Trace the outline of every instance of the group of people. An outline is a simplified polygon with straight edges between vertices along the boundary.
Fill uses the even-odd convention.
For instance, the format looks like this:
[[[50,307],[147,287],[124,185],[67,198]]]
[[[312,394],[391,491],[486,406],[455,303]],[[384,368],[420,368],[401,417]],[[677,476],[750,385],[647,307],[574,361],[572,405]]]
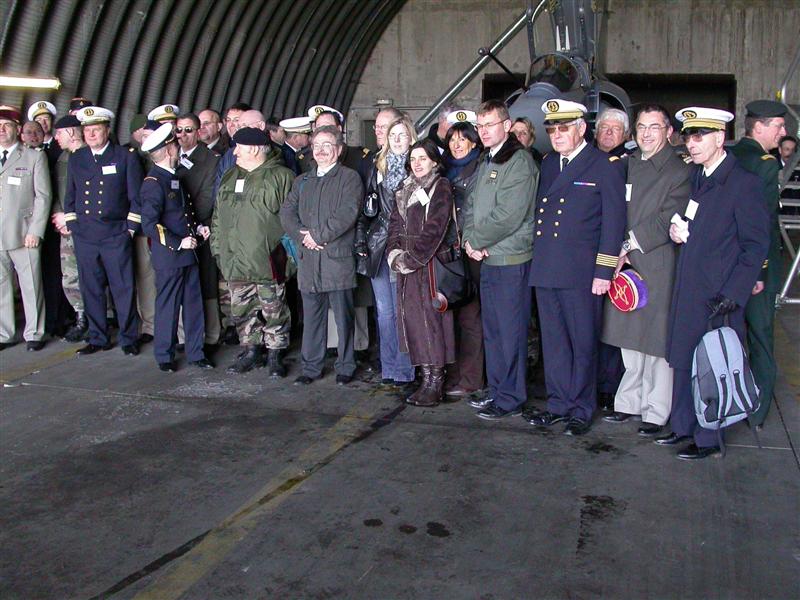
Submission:
[[[607,108],[590,131],[586,106],[558,98],[543,103],[544,127],[553,150],[543,157],[533,148],[536,133],[529,119],[512,119],[504,102],[487,100],[475,112],[447,105],[426,137],[419,139],[409,115],[389,106],[374,118],[378,153],[344,143],[344,116],[334,108],[317,104],[304,116],[278,121],[237,102],[222,115],[211,109],[188,114],[167,103],[131,120],[129,144],[118,145],[111,134],[112,112],[77,97],[60,120],[50,102],[34,102],[27,115],[43,134],[21,144],[22,116],[14,107],[0,106],[0,208],[5,216],[1,239],[0,345],[7,347],[14,339],[13,271],[17,273],[25,314],[24,338],[31,352],[42,348],[45,329],[70,341],[86,340],[81,356],[112,348],[108,322],[112,300],[123,353],[133,355],[152,339],[158,369],[174,372],[179,349],[196,368],[213,368],[209,354],[219,342],[238,343],[242,350],[227,371],[240,374],[266,365],[272,378],[286,377],[284,357],[293,323],[302,323],[301,370],[293,383],[307,386],[322,377],[328,346],[336,347],[336,383],[346,385],[353,379],[359,354],[370,349],[369,307],[374,306],[382,384],[402,388],[410,405],[435,406],[446,396],[464,397],[482,419],[497,420],[520,414],[538,428],[563,423],[566,435],[582,435],[590,429],[601,393],[613,395],[613,409],[603,419],[617,423],[641,417],[639,433],[667,446],[689,441],[678,457],[700,459],[719,451],[717,434],[698,427],[691,399],[692,352],[714,317],[724,317],[747,343],[762,401],[755,421],[762,425],[773,393],[776,372],[772,339],[775,294],[780,276],[777,161],[771,153],[785,134],[783,104],[760,100],[748,104],[744,136],[732,149],[724,144],[731,112],[691,106],[675,114],[686,153],[676,152],[671,116],[660,104],[641,104],[631,127],[627,112]],[[527,401],[528,339],[532,316],[540,331],[547,402],[545,410],[522,410]],[[475,292],[449,308],[435,290],[435,268],[458,259]],[[624,293],[616,278],[632,268],[647,291],[623,312],[607,296]],[[296,304],[290,296],[293,280],[300,295]]]

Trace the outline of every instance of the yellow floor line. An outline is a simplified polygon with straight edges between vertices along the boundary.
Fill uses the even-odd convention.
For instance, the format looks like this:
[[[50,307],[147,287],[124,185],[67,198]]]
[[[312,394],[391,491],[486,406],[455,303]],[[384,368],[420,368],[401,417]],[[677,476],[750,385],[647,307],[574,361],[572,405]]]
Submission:
[[[70,348],[51,355],[42,361],[34,364],[9,370],[4,369],[0,370],[0,383],[11,383],[17,380],[37,372],[57,365],[65,362],[73,358],[76,354],[77,348]]]
[[[304,451],[294,465],[271,479],[245,503],[211,531],[200,543],[170,566],[167,571],[135,596],[133,600],[176,600],[223,561],[238,544],[243,541],[258,524],[261,518],[267,515],[283,502],[322,464],[326,464],[335,454],[362,434],[366,425],[377,417],[377,413],[373,411],[360,414],[357,410],[343,417],[327,431],[324,438]]]

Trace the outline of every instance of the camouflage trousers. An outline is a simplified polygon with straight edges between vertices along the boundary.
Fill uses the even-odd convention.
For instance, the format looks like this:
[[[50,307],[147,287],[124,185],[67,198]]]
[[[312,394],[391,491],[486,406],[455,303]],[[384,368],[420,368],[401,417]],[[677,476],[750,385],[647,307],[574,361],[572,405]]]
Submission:
[[[79,285],[79,278],[77,262],[74,251],[74,244],[72,235],[61,236],[60,253],[62,276],[62,287],[65,295],[69,303],[77,313],[83,313],[84,307]]]
[[[285,285],[272,283],[228,282],[231,301],[231,315],[237,330],[241,345],[264,345],[270,349],[288,348],[291,320],[290,312],[285,300]]]
[[[234,325],[231,312],[231,294],[228,282],[220,278],[218,286],[218,302],[221,315],[221,327],[223,331],[228,327]]]

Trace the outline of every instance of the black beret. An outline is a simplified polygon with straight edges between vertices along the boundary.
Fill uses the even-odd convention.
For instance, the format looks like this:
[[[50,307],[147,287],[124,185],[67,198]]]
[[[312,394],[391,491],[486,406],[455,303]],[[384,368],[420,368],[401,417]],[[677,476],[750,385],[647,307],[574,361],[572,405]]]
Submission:
[[[67,128],[80,127],[81,124],[76,115],[69,114],[62,117],[56,121],[54,125],[54,129],[60,129]]]
[[[776,101],[766,100],[757,100],[751,102],[746,105],[746,117],[750,117],[760,119],[764,119],[784,116],[787,111],[786,106],[782,103]]]
[[[269,142],[269,138],[266,132],[256,128],[246,127],[238,130],[234,135],[232,139],[237,144],[256,146],[266,146]]]
[[[82,108],[95,105],[92,101],[82,97],[76,97],[71,100],[69,104],[69,111],[76,111]]]

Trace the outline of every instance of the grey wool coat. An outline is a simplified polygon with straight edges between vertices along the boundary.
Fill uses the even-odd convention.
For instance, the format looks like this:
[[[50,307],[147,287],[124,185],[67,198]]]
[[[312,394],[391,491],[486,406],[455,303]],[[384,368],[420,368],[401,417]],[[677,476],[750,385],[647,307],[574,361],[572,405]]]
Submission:
[[[678,250],[669,237],[670,220],[676,212],[683,216],[691,194],[690,167],[676,154],[671,146],[667,145],[648,160],[641,160],[641,151],[637,150],[629,157],[627,165],[627,224],[643,251],[633,250],[628,255],[632,267],[643,277],[648,289],[648,305],[632,312],[624,313],[613,307],[609,299],[605,299],[602,341],[611,345],[663,358],[666,354],[667,328]]]
[[[364,194],[362,181],[357,172],[342,165],[338,164],[322,177],[317,177],[316,169],[297,177],[280,211],[281,222],[285,230],[295,243],[299,254],[298,285],[301,291],[316,293],[356,288],[354,242],[356,222]],[[315,242],[325,247],[321,250],[309,250],[302,245],[303,234],[299,230],[308,230]]]

